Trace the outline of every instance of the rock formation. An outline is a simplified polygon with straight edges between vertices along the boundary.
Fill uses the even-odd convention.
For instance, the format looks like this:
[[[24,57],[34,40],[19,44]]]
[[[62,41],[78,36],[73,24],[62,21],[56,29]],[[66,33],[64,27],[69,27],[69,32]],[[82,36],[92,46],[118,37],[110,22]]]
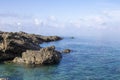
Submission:
[[[22,57],[16,57],[13,61],[13,62],[18,63],[33,64],[54,64],[59,63],[62,57],[61,53],[55,50],[55,47],[52,46],[52,47],[43,48],[39,50],[27,50],[27,51],[22,53]]]
[[[66,49],[61,52],[63,53],[70,53],[72,51],[70,49]]]
[[[41,43],[45,42],[56,41],[61,39],[60,37],[56,36],[44,36],[40,35],[30,34],[23,32],[13,32],[15,33],[11,32],[4,32],[0,31],[0,62],[8,60],[12,60],[16,57],[21,57],[23,52],[25,52],[27,50],[40,50],[41,47],[40,46]]]

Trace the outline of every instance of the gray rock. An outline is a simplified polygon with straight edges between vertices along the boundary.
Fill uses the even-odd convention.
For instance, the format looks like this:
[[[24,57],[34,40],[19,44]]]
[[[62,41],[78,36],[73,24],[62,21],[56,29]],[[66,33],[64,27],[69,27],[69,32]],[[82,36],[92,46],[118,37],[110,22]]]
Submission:
[[[66,49],[61,52],[63,53],[70,53],[72,51],[70,49]]]
[[[41,48],[39,44],[44,43],[42,42],[47,42],[56,41],[61,39],[63,39],[57,36],[44,36],[40,35],[30,34],[23,32],[13,32],[15,33],[11,32],[4,32],[0,31],[0,61],[3,62],[1,61],[11,60],[15,58],[16,57],[21,57],[23,52],[25,52],[27,50],[40,50],[40,48]]]
[[[20,58],[21,57],[16,57],[13,61],[14,63],[18,63],[33,64],[55,64],[59,63],[62,57],[61,53],[55,50],[56,49],[52,47],[54,46],[51,47],[43,48],[39,50],[27,50],[27,51],[22,53],[22,57]]]

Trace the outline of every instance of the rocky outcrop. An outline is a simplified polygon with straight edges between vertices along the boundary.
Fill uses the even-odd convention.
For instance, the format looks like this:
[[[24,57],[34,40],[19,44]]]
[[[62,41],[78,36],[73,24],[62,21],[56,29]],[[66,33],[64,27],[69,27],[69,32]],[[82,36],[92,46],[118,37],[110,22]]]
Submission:
[[[62,57],[61,53],[57,51],[56,51],[54,46],[51,47],[43,48],[38,51],[39,50],[27,50],[27,51],[22,53],[22,57],[16,57],[13,61],[13,62],[18,63],[33,64],[54,64],[59,63]]]
[[[63,53],[70,53],[72,51],[70,49],[66,49],[61,52]]]
[[[21,57],[23,52],[25,52],[27,50],[40,50],[40,48],[41,48],[39,44],[43,43],[44,42],[56,41],[61,39],[60,37],[56,36],[44,36],[40,35],[30,34],[23,32],[13,32],[15,33],[11,32],[4,32],[0,31],[0,62],[3,61],[7,60],[11,60],[15,58],[16,57]]]

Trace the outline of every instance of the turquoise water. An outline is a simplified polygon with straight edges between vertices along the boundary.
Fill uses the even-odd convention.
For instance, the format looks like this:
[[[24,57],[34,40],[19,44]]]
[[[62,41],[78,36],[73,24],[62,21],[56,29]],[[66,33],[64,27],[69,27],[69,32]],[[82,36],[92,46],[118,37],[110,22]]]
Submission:
[[[43,45],[40,46],[44,47],[52,45],[55,45],[57,50],[62,50],[66,48],[68,48],[72,50],[73,51],[69,54],[63,54],[63,56],[62,61],[58,65],[40,66],[30,66],[26,65],[10,64],[0,64],[0,77],[10,78],[8,79],[11,80],[120,80],[120,47],[118,43],[113,43],[108,41],[96,40],[78,39],[79,38],[72,39],[66,38],[63,40],[55,42],[41,44]]]

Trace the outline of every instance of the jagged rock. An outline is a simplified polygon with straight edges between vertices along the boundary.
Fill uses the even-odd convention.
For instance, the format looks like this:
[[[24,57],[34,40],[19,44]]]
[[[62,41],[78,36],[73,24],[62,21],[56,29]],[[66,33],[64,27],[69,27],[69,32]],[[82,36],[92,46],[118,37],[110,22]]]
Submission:
[[[44,36],[40,35],[30,34],[23,32],[13,32],[15,33],[11,32],[4,32],[0,31],[0,62],[6,60],[11,60],[15,58],[16,57],[20,57],[22,56],[22,52],[25,52],[27,50],[39,50],[41,48],[40,45],[41,43],[45,42],[56,41],[61,39],[60,37],[56,36]]]
[[[61,52],[63,53],[70,53],[72,51],[70,49],[66,49]]]
[[[51,46],[52,47],[43,48],[38,51],[39,50],[27,50],[27,51],[22,53],[22,57],[16,57],[13,61],[13,62],[18,63],[33,64],[54,64],[59,63],[62,57],[61,53],[55,50],[55,47]]]

